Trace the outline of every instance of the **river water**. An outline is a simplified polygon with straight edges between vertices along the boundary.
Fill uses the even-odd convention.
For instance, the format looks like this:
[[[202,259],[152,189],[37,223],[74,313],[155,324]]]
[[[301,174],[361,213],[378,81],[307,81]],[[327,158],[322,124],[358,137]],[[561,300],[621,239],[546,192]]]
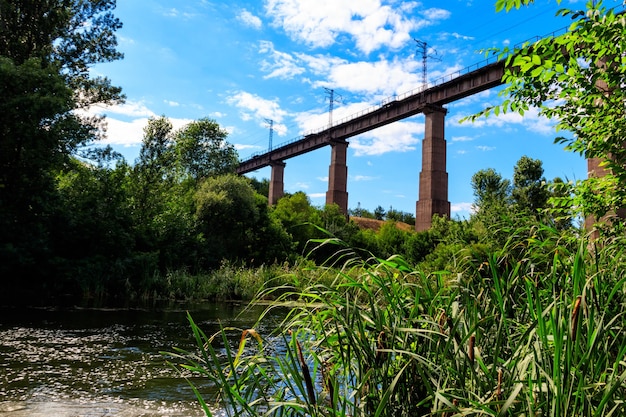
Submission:
[[[42,308],[18,309],[0,309],[0,417],[88,417],[112,416],[135,417],[191,417],[204,415],[187,381],[166,363],[166,357],[159,352],[172,350],[174,346],[189,350],[196,348],[186,315],[188,310],[204,332],[209,335],[217,331],[220,324],[246,329],[254,325],[263,308],[258,306],[244,311],[244,305],[231,303],[205,303],[207,304],[154,306],[146,308],[96,309],[75,308],[63,309]],[[207,381],[193,380],[206,391],[210,391]]]

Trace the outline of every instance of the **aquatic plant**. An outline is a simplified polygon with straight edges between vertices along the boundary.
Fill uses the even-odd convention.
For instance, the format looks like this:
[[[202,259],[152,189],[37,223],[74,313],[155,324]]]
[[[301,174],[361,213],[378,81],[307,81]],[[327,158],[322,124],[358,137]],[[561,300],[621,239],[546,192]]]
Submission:
[[[613,238],[598,245],[584,237],[569,235],[545,225],[511,230],[511,237],[500,250],[490,253],[483,263],[465,263],[463,273],[425,273],[415,270],[401,258],[360,260],[342,246],[341,268],[319,268],[335,275],[333,282],[313,283],[301,291],[283,285],[279,291],[268,287],[259,294],[259,299],[273,295],[277,299],[267,310],[289,305],[289,313],[272,334],[262,334],[250,329],[239,329],[239,344],[232,342],[233,329],[226,329],[208,338],[189,316],[199,352],[176,352],[172,359],[180,369],[209,378],[217,386],[209,401],[217,401],[226,414],[236,416],[373,416],[466,415],[589,416],[622,415],[626,410],[626,288],[624,238]],[[212,415],[203,393],[195,389],[207,415]],[[257,343],[252,347],[246,345],[251,336]],[[299,282],[297,270],[292,275],[293,283]]]

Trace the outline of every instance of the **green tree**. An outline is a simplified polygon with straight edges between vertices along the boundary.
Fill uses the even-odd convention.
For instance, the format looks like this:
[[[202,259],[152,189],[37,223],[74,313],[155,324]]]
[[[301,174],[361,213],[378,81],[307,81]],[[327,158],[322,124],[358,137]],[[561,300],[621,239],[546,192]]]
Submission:
[[[377,255],[383,258],[388,258],[394,255],[402,254],[404,251],[406,242],[410,236],[409,232],[403,231],[398,228],[396,222],[392,220],[385,221],[377,233],[378,247],[379,252]]]
[[[174,183],[174,155],[171,149],[173,130],[171,122],[166,117],[150,118],[145,129],[139,156],[133,168],[133,178],[131,183],[133,200],[132,209],[135,216],[136,227],[140,230],[143,237],[144,245],[151,246],[151,243],[155,243],[156,236],[150,232],[157,229],[152,224],[165,209],[168,199],[168,195]]]
[[[541,115],[555,121],[557,129],[570,133],[556,139],[557,143],[565,145],[565,149],[580,154],[586,158],[598,158],[603,161],[608,175],[598,178],[593,176],[577,183],[568,205],[580,207],[584,215],[594,215],[597,219],[610,211],[626,206],[626,146],[626,119],[624,115],[624,87],[626,80],[626,23],[623,15],[613,8],[607,9],[602,1],[588,2],[585,10],[576,11],[565,9],[559,11],[558,15],[572,20],[565,34],[551,36],[525,45],[513,51],[495,51],[507,61],[503,80],[507,85],[500,93],[505,98],[502,103],[484,110],[478,116],[511,111],[523,114],[531,107],[538,108]],[[533,3],[533,0],[497,0],[496,10],[509,10]]]
[[[475,205],[480,209],[485,209],[492,206],[503,207],[507,205],[510,194],[510,181],[504,178],[492,168],[489,168],[478,171],[472,176],[471,183],[475,198]]]
[[[385,217],[386,213],[383,207],[379,205],[379,206],[376,207],[374,211],[374,218],[378,220],[383,220]]]
[[[57,175],[58,187],[63,209],[60,218],[64,219],[53,228],[55,245],[57,274],[54,285],[58,290],[68,294],[103,295],[108,291],[119,294],[124,290],[124,279],[129,276],[128,266],[133,253],[135,240],[132,231],[132,219],[127,207],[128,196],[124,185],[130,168],[119,154],[108,148],[95,150],[92,159],[99,163],[95,165],[74,159]]]
[[[70,162],[70,156],[83,146],[97,139],[101,119],[80,116],[75,110],[97,103],[113,103],[123,99],[120,89],[112,86],[106,78],[93,77],[89,70],[94,64],[122,58],[116,50],[115,32],[122,25],[111,13],[115,6],[115,1],[97,0],[10,0],[0,0],[0,144],[0,276],[13,278],[19,283],[19,277],[40,277],[44,281],[55,271],[49,264],[54,255],[53,228],[60,226],[62,205],[55,184],[54,174]]]
[[[318,210],[312,206],[309,197],[303,192],[299,191],[291,195],[285,196],[279,200],[273,210],[273,214],[282,224],[289,234],[290,234],[300,253],[304,251],[308,241],[312,238],[321,237],[314,225],[320,225],[320,219]]]
[[[196,205],[196,215],[203,242],[205,262],[206,267],[215,267],[224,259],[250,263],[255,262],[261,263],[275,259],[283,260],[290,247],[290,241],[284,229],[270,218],[267,209],[267,199],[254,191],[246,178],[231,174],[209,178],[201,183],[194,197]]]
[[[374,218],[374,213],[371,212],[366,209],[362,208],[360,202],[357,204],[357,208],[349,210],[349,214],[350,216],[366,218]]]
[[[183,175],[188,176],[197,182],[208,177],[230,173],[234,173],[238,164],[238,155],[233,145],[226,142],[228,133],[224,130],[214,121],[208,118],[204,118],[190,123],[174,134],[174,151]]]
[[[514,168],[513,185],[511,192],[512,200],[518,210],[536,213],[541,209],[546,207],[549,194],[546,185],[546,181],[543,175],[543,171],[542,161],[538,159],[533,159],[523,155],[518,161]]]
[[[259,180],[254,177],[250,179],[250,182],[253,188],[254,188],[256,192],[268,198],[269,194],[269,179],[265,178]]]

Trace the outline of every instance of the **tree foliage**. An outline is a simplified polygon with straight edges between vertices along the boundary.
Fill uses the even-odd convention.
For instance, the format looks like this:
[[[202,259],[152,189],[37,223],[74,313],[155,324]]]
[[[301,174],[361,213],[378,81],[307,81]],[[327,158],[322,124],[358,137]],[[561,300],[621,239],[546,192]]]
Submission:
[[[501,174],[497,173],[493,168],[488,168],[479,171],[474,174],[471,179],[471,185],[476,199],[475,204],[480,207],[484,208],[493,205],[504,206],[507,202],[510,191],[510,181],[502,178]]]
[[[549,194],[543,174],[544,170],[542,166],[542,161],[537,159],[533,159],[523,155],[514,167],[513,183],[513,187],[511,191],[511,195],[513,202],[519,210],[534,213],[546,207]]]
[[[540,114],[554,121],[558,130],[565,134],[556,139],[556,143],[564,145],[565,149],[579,154],[587,158],[600,158],[608,172],[606,176],[589,178],[578,182],[567,205],[580,207],[584,215],[593,215],[599,218],[608,212],[626,206],[626,146],[626,119],[624,115],[624,87],[626,79],[626,16],[604,6],[603,1],[587,2],[585,10],[560,9],[558,16],[570,19],[571,23],[565,33],[544,38],[532,43],[526,43],[520,49],[495,51],[507,63],[503,81],[507,84],[500,94],[505,98],[502,103],[484,110],[479,116],[512,111],[523,115],[530,107],[539,108]],[[530,4],[532,0],[497,0],[496,10],[509,10]]]
[[[199,181],[212,176],[234,173],[238,163],[238,157],[233,145],[226,142],[227,132],[221,128],[214,120],[204,118],[188,124],[174,135],[174,142],[176,157],[182,174],[189,177],[195,181]]]
[[[71,164],[71,156],[98,137],[101,119],[81,116],[75,111],[95,103],[113,103],[122,99],[121,90],[112,86],[106,78],[93,77],[88,71],[95,63],[111,61],[122,57],[116,50],[115,32],[122,24],[111,14],[116,2],[109,0],[0,0],[0,7],[0,152],[0,276],[13,278],[37,276],[43,280],[54,271],[55,232],[64,218],[62,197],[56,187],[56,173]]]

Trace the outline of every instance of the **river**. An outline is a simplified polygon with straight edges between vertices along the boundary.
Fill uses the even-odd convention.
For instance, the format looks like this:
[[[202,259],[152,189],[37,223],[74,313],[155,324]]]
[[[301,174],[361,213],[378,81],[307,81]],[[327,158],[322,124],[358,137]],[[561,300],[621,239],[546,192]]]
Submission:
[[[55,308],[0,309],[0,417],[98,417],[105,416],[142,417],[191,417],[204,416],[188,383],[166,363],[166,359],[160,352],[171,351],[174,346],[189,350],[196,348],[186,316],[187,310],[207,335],[217,331],[220,325],[248,328],[254,324],[264,308],[255,307],[242,313],[245,305],[233,303],[203,303],[191,305],[172,304],[147,308],[118,308],[114,309],[80,308],[59,309]],[[211,388],[202,380],[196,380],[206,391]]]

